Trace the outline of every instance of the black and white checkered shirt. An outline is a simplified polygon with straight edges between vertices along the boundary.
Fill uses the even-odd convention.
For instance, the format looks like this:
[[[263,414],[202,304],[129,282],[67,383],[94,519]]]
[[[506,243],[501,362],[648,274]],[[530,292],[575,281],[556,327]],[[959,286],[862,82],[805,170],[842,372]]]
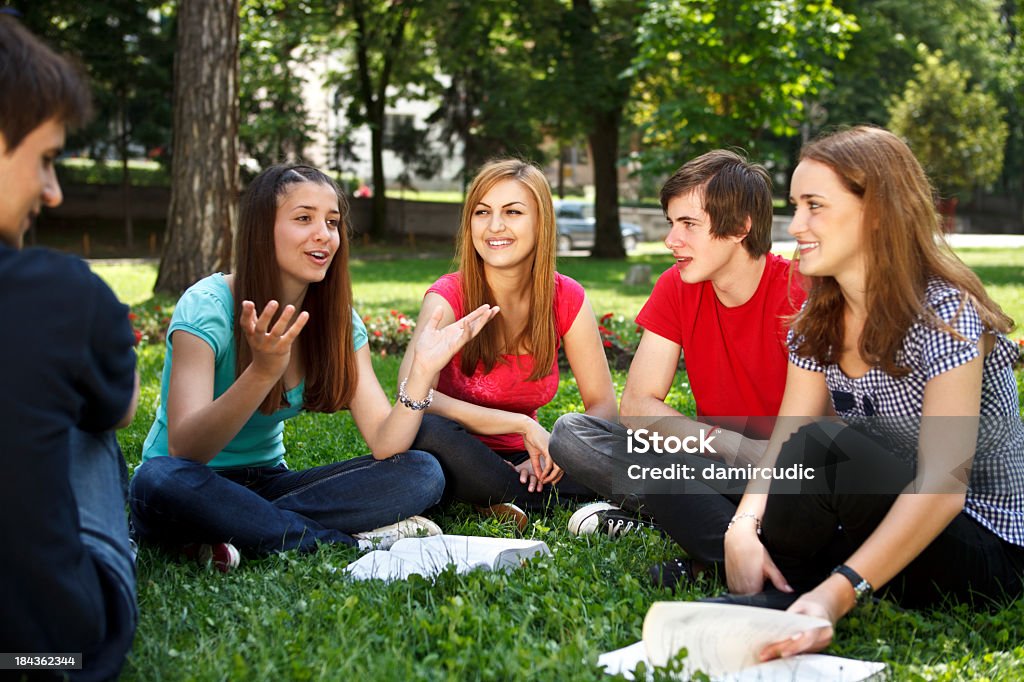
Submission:
[[[863,377],[849,378],[836,363],[825,366],[794,353],[797,342],[792,331],[789,338],[790,362],[801,368],[824,373],[836,414],[848,424],[866,427],[886,441],[897,455],[911,460],[916,459],[924,392],[929,380],[979,356],[978,343],[985,329],[974,307],[969,302],[962,305],[963,293],[944,280],[932,277],[927,282],[925,307],[950,326],[962,339],[936,327],[923,314],[909,331],[897,356],[898,363],[912,370],[907,376],[896,378],[873,366]],[[1017,345],[1001,334],[983,363],[979,434],[964,511],[1002,539],[1024,547],[1024,434],[1013,367],[1018,351]]]

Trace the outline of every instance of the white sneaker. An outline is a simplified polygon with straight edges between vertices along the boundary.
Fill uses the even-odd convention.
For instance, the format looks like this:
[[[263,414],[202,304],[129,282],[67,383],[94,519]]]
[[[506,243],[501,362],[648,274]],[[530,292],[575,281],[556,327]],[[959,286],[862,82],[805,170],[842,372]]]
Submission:
[[[410,537],[423,537],[434,536],[442,534],[441,528],[435,523],[426,518],[419,516],[412,516],[396,523],[368,531],[353,534],[360,550],[365,551],[376,549],[387,550],[400,539]]]
[[[570,518],[568,525],[569,532],[574,535],[604,534],[611,538],[615,538],[645,528],[650,528],[662,532],[661,528],[651,520],[642,519],[633,513],[627,512],[609,502],[595,502],[579,508]]]

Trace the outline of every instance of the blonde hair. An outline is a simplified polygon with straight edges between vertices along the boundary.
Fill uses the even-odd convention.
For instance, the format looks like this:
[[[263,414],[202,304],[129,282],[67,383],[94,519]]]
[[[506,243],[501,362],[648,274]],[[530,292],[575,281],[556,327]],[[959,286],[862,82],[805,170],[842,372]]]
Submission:
[[[525,327],[515,339],[509,338],[501,316],[484,326],[479,335],[469,342],[462,351],[462,372],[468,376],[474,373],[478,364],[482,362],[487,373],[501,360],[502,351],[525,347],[533,357],[533,368],[528,380],[534,381],[548,374],[555,360],[557,341],[554,313],[556,230],[553,204],[549,184],[541,171],[533,165],[519,159],[501,159],[489,162],[480,169],[470,186],[462,213],[457,246],[457,255],[465,311],[470,311],[486,303],[494,306],[496,302],[485,277],[483,262],[474,246],[471,232],[473,211],[484,195],[500,182],[511,179],[519,182],[531,193],[537,206],[536,241],[531,265],[529,318]]]

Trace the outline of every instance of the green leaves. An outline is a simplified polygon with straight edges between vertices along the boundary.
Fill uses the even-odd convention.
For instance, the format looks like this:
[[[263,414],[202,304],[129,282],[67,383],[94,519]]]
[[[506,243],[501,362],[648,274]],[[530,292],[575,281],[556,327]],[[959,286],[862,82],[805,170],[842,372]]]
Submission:
[[[689,157],[717,147],[743,146],[756,158],[764,153],[759,141],[767,135],[782,137],[795,135],[806,116],[806,104],[828,85],[832,76],[824,64],[827,58],[842,56],[857,25],[852,16],[843,13],[828,0],[807,5],[791,0],[692,0],[681,3],[669,0],[652,2],[639,31],[639,52],[632,66],[638,76],[631,117],[641,131],[647,172],[669,172]]]
[[[904,138],[945,197],[993,183],[1002,171],[1005,146],[1009,131],[1004,119],[1006,112],[999,104],[996,96],[982,90],[979,85],[968,86],[970,74],[957,62],[944,60],[942,52],[931,52],[921,45],[922,61],[914,67],[914,78],[908,82],[902,95],[891,103],[889,128]]]

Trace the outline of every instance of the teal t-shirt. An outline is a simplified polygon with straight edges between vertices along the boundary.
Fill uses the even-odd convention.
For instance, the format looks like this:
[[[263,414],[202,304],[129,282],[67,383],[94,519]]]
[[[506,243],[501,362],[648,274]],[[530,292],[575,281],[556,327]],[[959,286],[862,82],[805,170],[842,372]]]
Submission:
[[[160,401],[154,422],[143,445],[143,460],[168,455],[166,402],[173,357],[172,333],[179,330],[187,332],[203,340],[213,349],[215,355],[214,400],[222,394],[236,381],[234,340],[233,297],[222,273],[217,273],[201,280],[185,291],[176,306],[167,333],[165,361],[162,376]],[[283,421],[302,411],[304,385],[303,381],[286,393],[289,406],[269,415],[256,412],[222,451],[208,463],[213,468],[229,468],[251,466],[274,466],[282,462],[285,451],[283,443]],[[367,343],[366,327],[353,309],[353,345],[356,351]]]

